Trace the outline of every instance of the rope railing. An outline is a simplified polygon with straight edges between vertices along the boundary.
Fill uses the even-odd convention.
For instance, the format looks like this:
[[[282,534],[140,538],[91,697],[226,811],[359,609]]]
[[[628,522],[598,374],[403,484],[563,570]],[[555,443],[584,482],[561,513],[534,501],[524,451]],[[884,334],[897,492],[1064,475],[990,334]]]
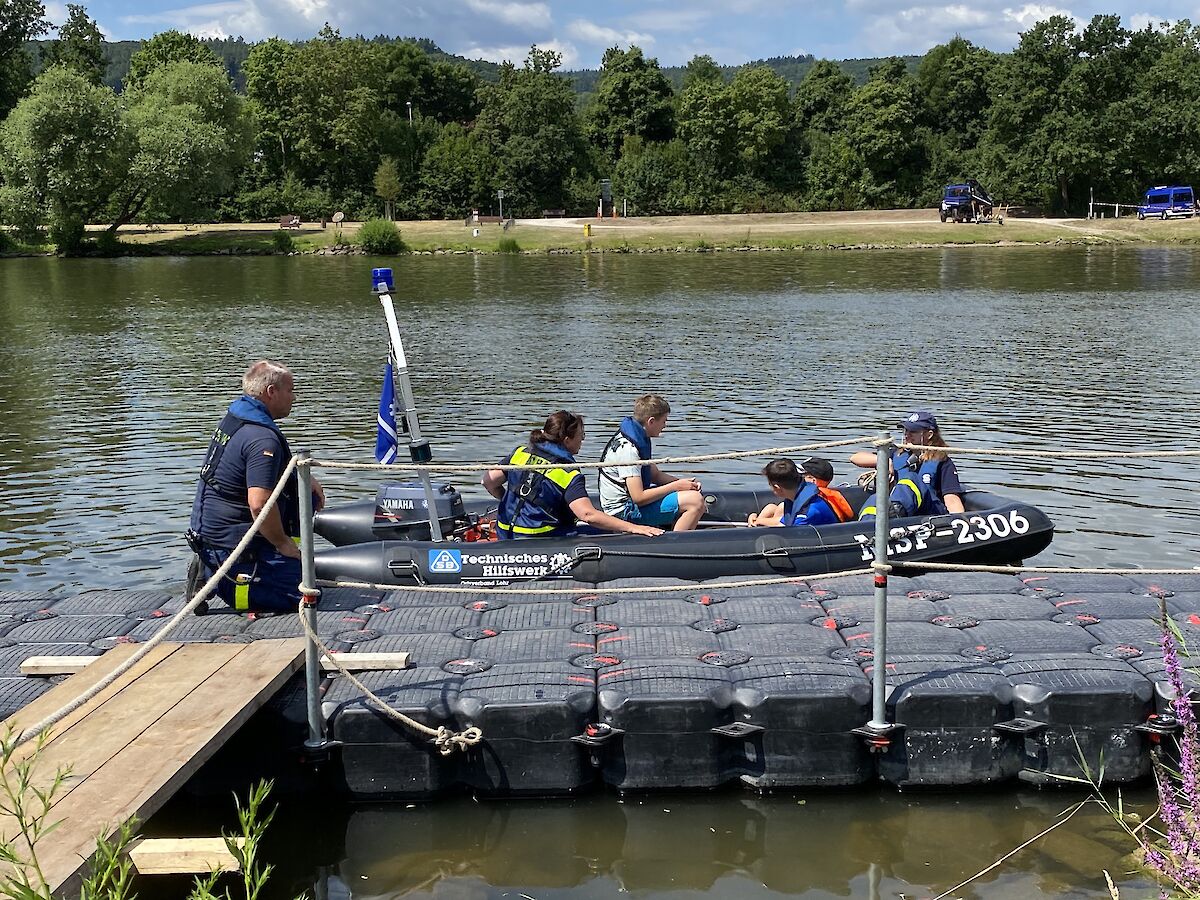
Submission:
[[[39,735],[81,707],[111,685],[124,674],[129,671],[158,645],[213,592],[257,534],[261,526],[277,503],[287,484],[289,477],[297,466],[297,461],[292,458],[284,469],[278,482],[263,507],[250,526],[246,534],[223,563],[193,597],[161,628],[122,663],[76,698],[48,715],[37,723],[24,729],[17,738],[14,746],[18,747]]]
[[[496,469],[505,471],[528,470],[544,470],[562,467],[562,463],[537,464],[463,463],[357,463],[313,458],[311,465],[348,470],[418,472],[471,473]],[[873,440],[870,436],[836,441],[721,453],[655,458],[639,461],[639,465],[663,465],[784,455],[824,449],[863,445]],[[630,465],[626,463],[578,460],[571,464],[573,468],[600,469]]]
[[[637,594],[689,592],[693,593],[716,590],[722,590],[805,582],[814,578],[826,580],[873,574],[873,568],[862,568],[835,573],[816,575],[802,575],[721,582],[700,582],[682,585],[662,585],[646,587],[629,587],[607,588],[598,591],[589,589],[585,584],[575,588],[540,588],[531,583],[527,588],[508,588],[477,586],[467,587],[444,585],[404,585],[341,581],[318,580],[318,585],[366,590],[402,591],[435,594],[476,594],[483,593],[507,595],[567,595],[576,596],[598,593],[623,595]]]
[[[945,447],[940,449],[949,454],[1022,458],[1071,459],[1164,459],[1200,457],[1200,449],[1188,450],[1157,448],[1129,451],[1105,449],[1078,451],[1054,449],[1038,450],[1015,447]],[[844,440],[706,454],[659,457],[643,460],[639,464],[669,465],[778,456],[828,449],[869,445],[874,446],[889,445],[899,449],[918,452],[929,449],[926,445],[890,441],[873,436],[863,436]],[[437,472],[449,474],[466,474],[492,470],[512,471],[529,470],[544,470],[561,467],[561,463],[537,464],[519,464],[488,462],[446,463],[365,463],[315,458],[308,464],[330,469],[395,472]],[[628,465],[629,463],[576,460],[571,466],[580,469],[602,469]]]

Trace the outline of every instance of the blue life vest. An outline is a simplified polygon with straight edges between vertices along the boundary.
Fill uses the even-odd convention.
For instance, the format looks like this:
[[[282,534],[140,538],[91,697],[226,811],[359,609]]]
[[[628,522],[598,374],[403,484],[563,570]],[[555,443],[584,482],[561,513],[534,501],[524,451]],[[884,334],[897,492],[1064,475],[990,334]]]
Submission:
[[[202,538],[207,538],[203,521],[205,509],[220,512],[219,518],[244,523],[243,536],[254,518],[248,502],[244,470],[234,470],[221,466],[225,452],[233,436],[248,425],[264,427],[274,432],[281,446],[280,471],[287,466],[292,456],[288,442],[262,402],[256,398],[244,395],[232,403],[213,435],[200,474],[200,481],[194,503],[191,528]],[[293,471],[276,505],[286,534],[290,536],[299,536],[298,476]]]
[[[812,482],[805,482],[793,500],[784,500],[783,504],[784,514],[781,521],[781,526],[795,526],[797,518],[803,518],[809,506],[820,497],[818,486]]]
[[[600,459],[605,462],[609,453],[614,449],[619,438],[624,435],[637,450],[640,460],[652,459],[652,443],[642,424],[632,417],[626,417],[622,420],[619,431],[607,442]],[[648,466],[641,466],[642,489],[646,490],[654,486],[652,480],[652,468]],[[603,468],[599,470],[602,476],[612,483],[624,488],[624,481],[611,474],[611,469]]]
[[[578,469],[562,467],[543,470],[507,470],[506,490],[498,511],[497,529],[501,539],[560,536],[574,531],[575,520],[566,502],[565,493],[572,480],[580,474]],[[539,442],[534,448],[519,447],[510,455],[509,463],[515,465],[547,465],[556,462],[574,463],[574,457],[559,445]]]

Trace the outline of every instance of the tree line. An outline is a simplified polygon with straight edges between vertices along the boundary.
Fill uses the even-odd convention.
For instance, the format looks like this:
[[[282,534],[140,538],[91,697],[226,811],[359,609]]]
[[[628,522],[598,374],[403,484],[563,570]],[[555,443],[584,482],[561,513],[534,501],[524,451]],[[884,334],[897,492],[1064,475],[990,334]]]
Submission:
[[[344,37],[327,26],[310,41],[248,43],[235,80],[221,58],[203,41],[175,31],[159,33],[131,54],[120,92],[104,81],[110,67],[101,34],[82,6],[72,5],[56,40],[38,44],[39,62],[27,49],[49,26],[40,0],[0,0],[0,220],[30,235],[46,227],[60,247],[80,241],[84,222],[109,223],[270,219],[289,212],[315,220],[342,209],[350,217],[450,218],[493,209],[503,189],[505,210],[521,216],[558,208],[577,214],[595,210],[603,177],[636,215],[887,208],[933,205],[944,184],[977,177],[1001,200],[1057,212],[1081,211],[1092,188],[1098,198],[1130,200],[1152,183],[1189,182],[1200,154],[1200,30],[1187,21],[1130,31],[1116,15],[1097,15],[1080,30],[1069,18],[1054,16],[1028,29],[1010,54],[996,54],[959,37],[932,49],[913,66],[900,57],[879,61],[860,84],[833,61],[814,60],[795,85],[766,64],[726,70],[704,55],[687,64],[678,85],[638,47],[608,49],[582,103],[556,52],[533,47],[522,65],[500,64],[488,79],[423,42]]]

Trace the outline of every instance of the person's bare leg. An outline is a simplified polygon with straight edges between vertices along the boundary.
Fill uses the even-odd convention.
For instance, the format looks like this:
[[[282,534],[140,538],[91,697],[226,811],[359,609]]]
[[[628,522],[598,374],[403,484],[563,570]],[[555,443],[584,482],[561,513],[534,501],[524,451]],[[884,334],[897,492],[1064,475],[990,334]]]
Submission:
[[[695,530],[706,506],[703,497],[699,491],[688,490],[677,493],[680,514],[673,526],[673,531],[680,531]]]

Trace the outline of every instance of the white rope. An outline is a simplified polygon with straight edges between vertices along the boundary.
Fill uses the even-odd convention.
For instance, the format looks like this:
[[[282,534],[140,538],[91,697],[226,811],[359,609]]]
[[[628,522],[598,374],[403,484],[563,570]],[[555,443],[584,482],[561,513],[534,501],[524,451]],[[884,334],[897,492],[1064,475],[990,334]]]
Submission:
[[[319,585],[371,590],[402,591],[438,594],[477,594],[481,593],[522,595],[537,594],[559,595],[624,594],[670,593],[679,592],[698,592],[749,587],[800,583],[815,579],[823,581],[854,576],[872,574],[873,569],[866,568],[836,573],[813,575],[805,575],[726,582],[641,587],[592,589],[582,584],[576,588],[494,588],[483,586],[467,587],[423,585],[412,586],[388,584],[318,580]]]
[[[1111,568],[1095,567],[1087,568],[1040,566],[994,566],[893,560],[891,564],[895,566],[951,571],[976,572],[989,572],[1007,574],[1017,574],[1025,572],[1056,574],[1083,574],[1154,575],[1193,575],[1200,576],[1200,569],[1194,567],[1174,569]]]
[[[441,755],[450,755],[456,750],[465,751],[483,740],[483,734],[480,728],[472,725],[460,732],[454,732],[443,725],[433,729],[393,708],[368,688],[339,661],[336,654],[328,649],[311,627],[305,614],[305,602],[299,604],[298,613],[303,629],[320,653],[374,705],[387,716],[422,735],[431,738]],[[302,585],[301,592],[312,594],[311,590]]]
[[[369,463],[360,463],[321,459],[313,459],[310,464],[324,467],[351,470],[375,470],[379,471],[469,473],[495,469],[504,470],[543,470],[563,467],[562,463],[534,464],[465,463],[461,464]],[[861,445],[871,441],[867,436],[839,441],[711,454],[655,458],[639,461],[639,465],[661,465],[785,455],[816,450]],[[628,465],[628,463],[576,461],[571,464],[573,468],[586,469],[600,469]]]
[[[203,601],[209,597],[249,544],[277,502],[285,487],[289,476],[296,467],[297,461],[293,458],[287,465],[273,491],[245,535],[226,560],[190,601],[155,633],[151,638],[115,669],[74,700],[52,713],[36,724],[24,730],[17,739],[14,747],[18,747],[37,736],[85,704],[127,672],[157,646]]]
[[[937,449],[948,454],[973,455],[992,455],[1019,458],[1080,459],[1142,459],[1165,458],[1200,457],[1200,449],[1192,450],[1175,450],[1155,449],[1140,451],[1097,450],[1091,451],[1047,450],[1032,450],[1016,448],[990,448],[938,447]],[[931,448],[927,445],[923,445],[898,442],[893,445],[899,449],[910,450],[920,452]]]
[[[938,449],[949,454],[1057,459],[1164,459],[1200,457],[1200,449],[1190,450],[1153,449],[1138,451],[1121,451],[1105,449],[1082,451],[1058,450],[1035,450],[1012,447],[988,448],[947,447]],[[668,465],[773,456],[780,456],[825,449],[862,445],[887,446],[918,452],[929,449],[926,445],[913,444],[874,437],[860,437],[846,440],[721,453],[655,458],[641,461],[645,465]],[[310,464],[335,469],[373,471],[471,473],[496,469],[504,471],[543,470],[561,467],[561,463],[535,464],[463,463],[459,464],[441,463],[393,463],[389,464],[346,462],[329,459],[313,459]],[[617,462],[574,461],[573,468],[602,470],[626,464]]]

